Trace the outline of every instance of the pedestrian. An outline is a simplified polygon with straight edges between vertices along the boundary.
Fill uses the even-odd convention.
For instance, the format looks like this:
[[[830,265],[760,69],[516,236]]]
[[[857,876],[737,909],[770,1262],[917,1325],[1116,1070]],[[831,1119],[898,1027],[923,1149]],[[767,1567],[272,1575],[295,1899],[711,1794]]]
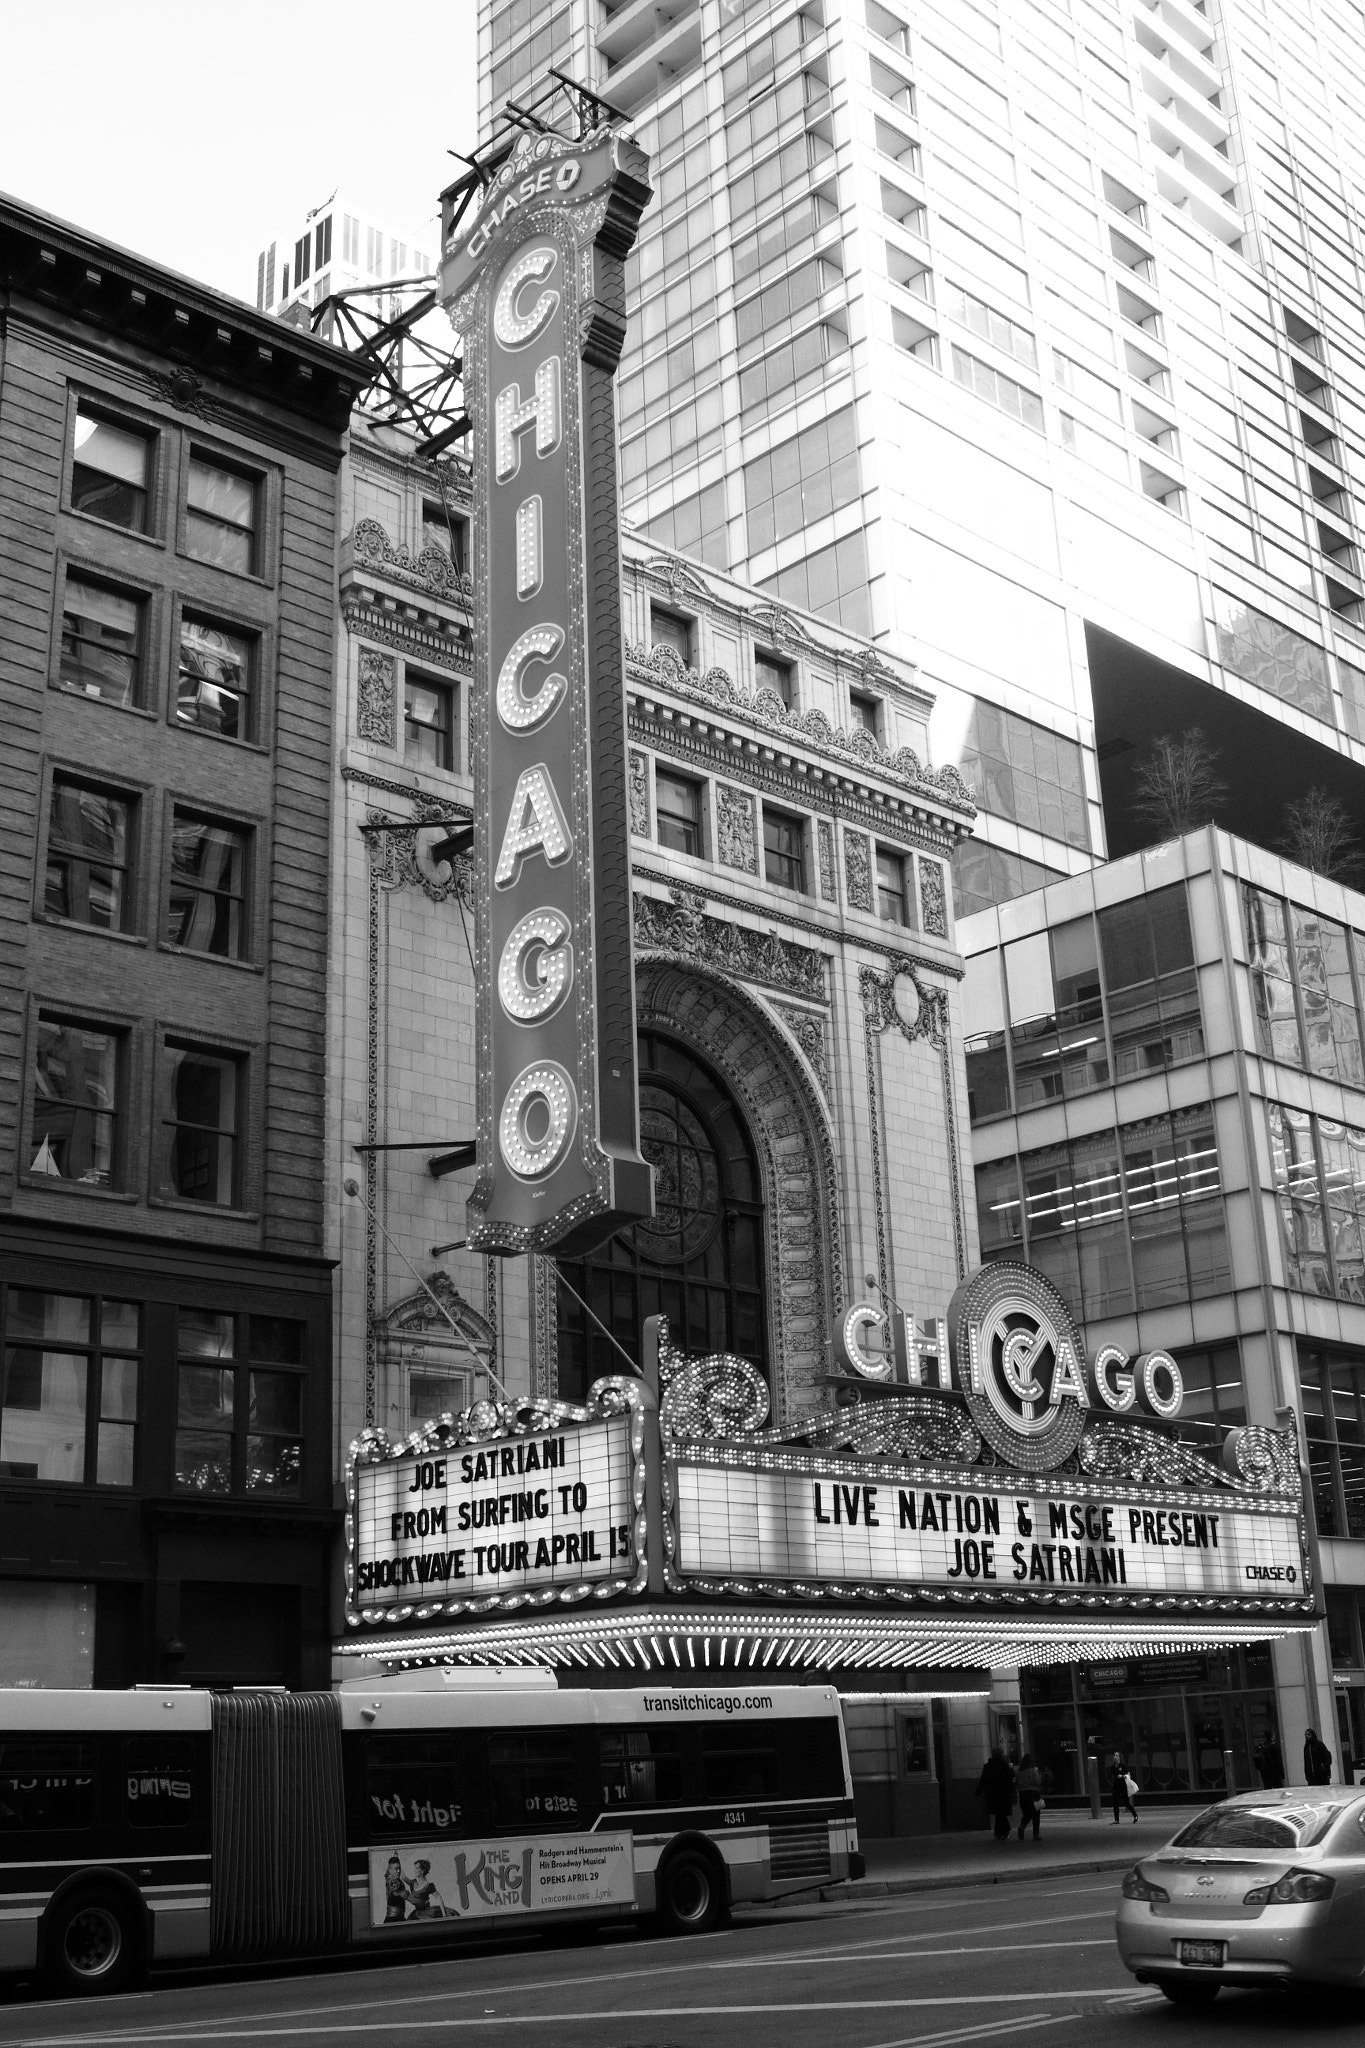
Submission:
[[[1313,1729],[1309,1728],[1306,1732],[1304,1746],[1304,1765],[1305,1779],[1308,1784],[1325,1785],[1332,1783],[1332,1753]]]
[[[1283,1787],[1285,1783],[1285,1772],[1282,1754],[1276,1736],[1272,1733],[1265,1736],[1256,1751],[1256,1762],[1265,1789],[1271,1790]]]
[[[1116,1749],[1111,1757],[1109,1769],[1113,1815],[1113,1824],[1120,1825],[1120,1804],[1124,1805],[1136,1824],[1138,1817],[1133,1801],[1133,1793],[1137,1790],[1136,1782],[1129,1775],[1123,1753]]]
[[[997,1746],[985,1761],[975,1793],[984,1799],[987,1812],[993,1817],[995,1841],[1008,1841],[1015,1796],[1015,1774],[1001,1746]]]
[[[1039,1841],[1040,1819],[1043,1805],[1041,1773],[1035,1764],[1030,1753],[1026,1752],[1022,1757],[1016,1780],[1016,1785],[1021,1811],[1021,1819],[1017,1832],[1018,1840],[1023,1841],[1026,1828],[1031,1821],[1034,1842]]]

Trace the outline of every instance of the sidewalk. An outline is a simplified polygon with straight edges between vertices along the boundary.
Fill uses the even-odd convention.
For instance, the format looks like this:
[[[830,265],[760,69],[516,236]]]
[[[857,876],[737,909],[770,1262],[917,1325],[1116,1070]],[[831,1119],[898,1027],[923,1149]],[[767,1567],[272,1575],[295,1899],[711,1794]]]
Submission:
[[[1163,1846],[1198,1809],[1187,1806],[1141,1808],[1136,1826],[1125,1814],[1119,1827],[1114,1826],[1107,1805],[1096,1822],[1085,1812],[1043,1813],[1040,1841],[1035,1845],[1030,1834],[1022,1843],[1012,1833],[1007,1843],[997,1844],[987,1826],[964,1832],[864,1842],[867,1871],[865,1879],[823,1889],[819,1895],[826,1900],[847,1900],[985,1884],[1034,1883],[1041,1879],[1081,1872],[1125,1872],[1142,1855]]]

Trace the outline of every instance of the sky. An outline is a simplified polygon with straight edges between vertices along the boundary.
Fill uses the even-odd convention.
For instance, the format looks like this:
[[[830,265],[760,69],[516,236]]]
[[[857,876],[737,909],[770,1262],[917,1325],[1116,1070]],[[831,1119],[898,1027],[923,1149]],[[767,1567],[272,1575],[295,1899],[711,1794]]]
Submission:
[[[405,0],[396,8],[351,0],[217,0],[47,0],[4,9],[5,112],[0,125],[0,191],[117,244],[254,304],[258,249],[297,230],[303,215],[340,186],[387,225],[411,234],[436,215],[436,195],[461,168],[446,150],[472,151],[476,139],[475,0]]]

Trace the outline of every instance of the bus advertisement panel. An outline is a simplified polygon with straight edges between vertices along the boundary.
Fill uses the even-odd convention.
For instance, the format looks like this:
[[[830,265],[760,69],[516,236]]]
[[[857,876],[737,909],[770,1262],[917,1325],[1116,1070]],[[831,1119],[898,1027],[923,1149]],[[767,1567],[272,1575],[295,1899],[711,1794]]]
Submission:
[[[595,1908],[633,1908],[637,1900],[632,1836],[627,1832],[447,1843],[438,1841],[370,1851],[371,1924],[378,1929],[438,1920],[465,1920]]]

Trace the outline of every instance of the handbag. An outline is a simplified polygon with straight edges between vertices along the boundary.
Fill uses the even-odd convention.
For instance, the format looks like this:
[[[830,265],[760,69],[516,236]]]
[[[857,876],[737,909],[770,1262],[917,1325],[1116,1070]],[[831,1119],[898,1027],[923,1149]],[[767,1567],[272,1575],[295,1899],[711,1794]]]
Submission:
[[[1124,1781],[1125,1789],[1130,1801],[1136,1797],[1139,1791],[1138,1782],[1130,1775],[1126,1775]]]
[[[1044,1797],[1040,1794],[1036,1801],[1036,1807],[1038,1812],[1043,1812],[1046,1808],[1046,1802]]]

